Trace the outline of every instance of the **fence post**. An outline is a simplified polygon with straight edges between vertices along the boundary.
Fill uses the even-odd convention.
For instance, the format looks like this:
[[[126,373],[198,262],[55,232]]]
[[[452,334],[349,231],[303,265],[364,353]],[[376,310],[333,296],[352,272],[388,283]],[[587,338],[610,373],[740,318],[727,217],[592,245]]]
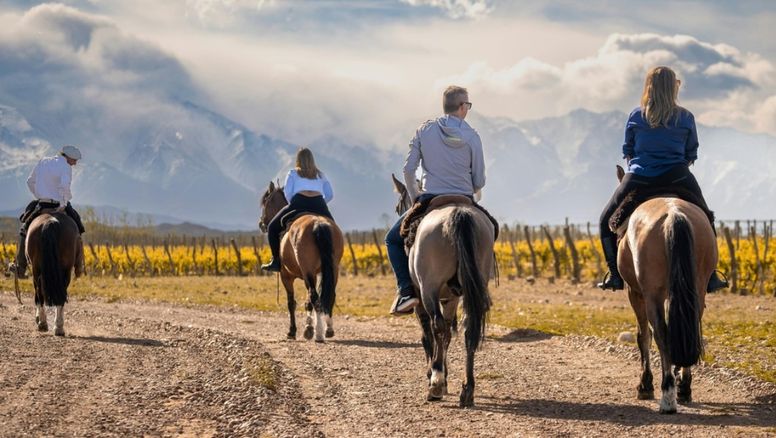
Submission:
[[[358,266],[356,256],[352,245],[350,233],[346,233],[346,238],[349,249],[351,255],[353,266],[353,274],[354,276],[358,276]]]
[[[578,253],[571,235],[570,228],[567,222],[563,230],[566,240],[568,248],[570,252],[572,263],[572,281],[575,285],[580,282],[580,273],[581,269],[580,267]]]
[[[515,246],[515,238],[514,233],[511,233],[509,229],[507,224],[505,223],[503,227],[504,231],[507,236],[510,248],[513,261],[516,271],[516,276],[520,279],[523,275],[522,268],[519,260],[519,256]]]
[[[243,276],[243,270],[241,256],[239,248],[235,240],[236,239],[231,239],[230,242],[236,254],[237,264],[238,270],[237,268],[237,273],[239,276]]]
[[[531,229],[527,225],[523,227],[526,240],[528,245],[531,258],[532,270],[532,274],[533,278],[538,278],[538,272],[536,256],[532,241]]]
[[[112,256],[109,243],[106,241],[105,243],[108,259],[111,266],[111,272],[114,277],[117,277],[117,268],[116,264],[113,259]]]
[[[256,276],[257,275],[261,276],[262,274],[261,266],[262,264],[261,256],[258,247],[257,242],[255,236],[252,235],[251,238],[253,248],[255,257],[256,257],[257,263],[255,267]]]
[[[731,293],[738,293],[738,264],[736,258],[735,245],[734,247],[733,241],[730,230],[727,226],[722,229],[727,245],[728,251],[730,256],[731,264],[730,272],[731,288]]]
[[[170,250],[168,241],[165,239],[163,242],[164,250],[168,258],[169,267],[171,274],[172,275],[176,275],[176,271],[173,259],[172,258]]]
[[[218,250],[215,238],[211,238],[211,244],[213,249],[214,255],[214,267],[215,275],[217,276],[219,275],[218,256]]]
[[[145,262],[148,268],[150,276],[155,276],[156,272],[154,267],[150,259],[147,254],[146,247],[145,249],[145,244],[141,244],[141,251]]]
[[[549,242],[550,249],[553,256],[554,262],[554,270],[555,278],[559,279],[561,275],[560,268],[560,259],[558,251],[555,247],[554,240],[551,234],[548,226],[544,225],[541,228],[545,236]]]
[[[373,239],[378,251],[378,255],[379,255],[381,275],[386,276],[386,270],[385,263],[383,255],[381,242],[379,241],[377,233],[375,229],[373,229],[372,232]]]
[[[131,257],[128,249],[128,245],[126,241],[125,241],[123,246],[125,254],[126,257],[128,262],[130,274],[133,278],[135,275],[135,263],[133,259]]]
[[[97,268],[100,266],[99,258],[96,251],[95,250],[93,244],[89,241],[88,246],[89,248],[94,260],[94,270],[100,272],[102,275],[102,270]]]
[[[592,236],[590,225],[590,222],[587,222],[587,236],[589,240],[591,245],[591,249],[595,257],[596,261],[596,269],[595,278],[599,278],[602,274],[601,255],[598,250],[596,243]]]

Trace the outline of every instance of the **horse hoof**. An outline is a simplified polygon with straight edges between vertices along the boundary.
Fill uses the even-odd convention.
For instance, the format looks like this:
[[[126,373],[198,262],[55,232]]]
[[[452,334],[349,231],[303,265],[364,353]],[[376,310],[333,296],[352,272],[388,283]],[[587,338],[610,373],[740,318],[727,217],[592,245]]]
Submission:
[[[677,412],[677,410],[675,408],[671,409],[666,409],[661,407],[659,411],[661,415],[662,414],[666,414],[669,415],[676,414]]]
[[[326,330],[325,335],[326,338],[330,338],[334,336],[334,330],[330,328]]]
[[[438,387],[430,386],[427,397],[427,401],[438,401],[442,399],[445,394],[445,386],[436,386]]]
[[[310,340],[312,339],[314,335],[314,331],[313,327],[309,326],[305,328],[305,330],[303,335],[306,340]]]
[[[37,327],[39,332],[46,332],[48,331],[48,327],[47,323],[43,322],[44,323],[38,322]]]
[[[57,336],[63,337],[65,336],[65,332],[63,328],[55,328],[54,335]]]
[[[324,339],[315,339],[315,343],[317,343],[321,344],[325,343]]]
[[[287,339],[290,340],[295,340],[296,338],[296,334],[294,333],[289,332],[288,334],[287,332]]]
[[[443,397],[438,395],[434,395],[430,390],[427,396],[427,401],[432,402],[441,401]]]
[[[637,395],[637,399],[640,400],[653,400],[654,398],[654,391],[638,391]]]
[[[688,395],[684,396],[680,394],[678,394],[677,397],[677,402],[681,404],[687,404],[692,403],[692,399],[691,395]]]
[[[462,408],[470,408],[474,406],[474,404],[473,397],[465,397],[462,393],[459,403],[459,407]]]

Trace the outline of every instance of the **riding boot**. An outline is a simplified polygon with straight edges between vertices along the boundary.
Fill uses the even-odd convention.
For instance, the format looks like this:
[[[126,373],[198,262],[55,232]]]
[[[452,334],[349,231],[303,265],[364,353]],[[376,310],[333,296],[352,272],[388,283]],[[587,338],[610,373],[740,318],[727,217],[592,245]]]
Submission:
[[[729,287],[729,282],[725,279],[724,280],[720,278],[716,269],[712,274],[709,280],[707,287],[707,293],[712,293],[722,289],[725,289]],[[712,220],[711,223],[712,228],[716,241],[717,234],[714,222]]]
[[[270,248],[272,256],[270,262],[262,265],[261,268],[269,272],[280,272],[281,268],[279,253],[279,249],[273,244],[275,243],[271,238],[270,244]]]
[[[11,276],[14,272],[19,279],[27,279],[26,271],[27,267],[26,246],[25,248],[26,240],[26,234],[24,229],[20,234],[15,262],[9,265],[6,276]]]
[[[604,237],[602,240],[602,245],[607,265],[609,268],[609,275],[605,277],[603,282],[597,284],[597,286],[602,289],[620,290],[624,288],[624,282],[618,271],[617,264],[617,250],[618,252],[617,242],[615,237]]]

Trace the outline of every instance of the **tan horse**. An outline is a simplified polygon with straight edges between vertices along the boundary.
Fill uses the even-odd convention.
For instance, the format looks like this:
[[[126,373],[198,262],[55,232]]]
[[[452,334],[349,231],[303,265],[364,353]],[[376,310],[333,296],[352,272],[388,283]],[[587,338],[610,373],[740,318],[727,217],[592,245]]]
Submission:
[[[650,363],[651,326],[661,359],[662,375],[660,413],[676,413],[677,401],[688,404],[691,400],[691,366],[698,362],[702,354],[701,321],[705,305],[706,286],[718,260],[716,239],[705,213],[697,206],[677,198],[659,197],[644,202],[630,216],[625,234],[619,243],[618,268],[628,287],[628,295],[638,322],[638,344],[641,356],[642,375],[637,390],[639,399],[654,399],[654,393]],[[622,179],[623,171],[618,165],[618,177]]]
[[[67,290],[71,280],[72,273],[79,255],[80,248],[79,243],[80,237],[76,223],[64,212],[51,212],[42,214],[33,220],[28,228],[26,241],[27,255],[32,271],[32,277],[35,291],[36,319],[37,326],[39,331],[49,331],[44,306],[56,306],[56,317],[54,335],[59,336],[65,336],[63,308],[68,298]]]
[[[282,264],[280,276],[287,295],[290,325],[287,337],[295,340],[296,332],[295,310],[296,306],[293,283],[297,279],[302,279],[308,291],[306,328],[304,334],[305,339],[312,339],[314,334],[316,342],[324,342],[324,324],[326,337],[334,336],[332,313],[335,302],[336,288],[344,245],[342,233],[334,221],[326,217],[314,214],[306,214],[293,221],[282,240],[280,251]],[[279,210],[288,204],[282,188],[271,182],[261,201],[262,212],[259,226],[266,233],[266,226]],[[313,311],[316,321],[314,329],[312,323]],[[320,273],[321,279],[318,288],[317,277]]]
[[[457,325],[456,316],[459,299],[463,302],[466,355],[466,374],[459,400],[460,407],[470,407],[474,405],[474,356],[484,337],[486,319],[491,303],[487,284],[493,269],[494,228],[492,224],[482,211],[472,205],[450,204],[429,212],[422,220],[417,230],[414,244],[409,252],[410,271],[414,285],[420,292],[421,304],[414,309],[423,330],[422,342],[426,353],[429,385],[427,400],[432,401],[441,400],[447,391],[447,353],[452,334],[451,329]],[[394,177],[393,181],[400,198],[396,212],[402,214],[410,205],[406,187]]]

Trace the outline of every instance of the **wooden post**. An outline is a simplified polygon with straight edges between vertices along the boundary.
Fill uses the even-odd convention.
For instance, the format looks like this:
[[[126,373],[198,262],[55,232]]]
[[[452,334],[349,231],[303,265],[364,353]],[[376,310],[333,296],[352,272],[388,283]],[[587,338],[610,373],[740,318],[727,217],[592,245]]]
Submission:
[[[255,268],[255,274],[261,276],[262,272],[261,268],[262,262],[260,253],[255,236],[252,235],[251,238],[253,248],[255,257],[256,257],[257,262]]]
[[[504,229],[504,233],[507,237],[510,248],[514,266],[516,271],[516,275],[519,279],[523,276],[522,267],[520,263],[519,256],[515,246],[515,238],[514,233],[511,233],[509,229],[507,224],[504,224],[503,229]]]
[[[141,244],[141,251],[146,264],[148,269],[149,275],[154,276],[156,275],[155,269],[150,259],[147,254],[146,247],[145,249],[145,244]]]
[[[165,239],[163,242],[164,250],[168,258],[169,269],[171,273],[171,275],[176,275],[176,271],[173,259],[172,260],[171,252],[170,252],[168,240]]]
[[[128,249],[128,245],[126,241],[125,241],[123,246],[126,258],[127,258],[129,271],[130,274],[133,278],[135,275],[135,263],[133,259],[132,259]]]
[[[545,225],[541,227],[544,234],[549,242],[550,249],[552,253],[554,262],[554,270],[555,278],[559,279],[561,275],[560,268],[560,259],[559,254],[555,246],[554,241],[550,233],[549,227]]]
[[[762,266],[763,265],[767,264],[767,261],[769,249],[769,245],[772,229],[768,225],[768,223],[764,221],[763,226],[764,243],[764,247],[762,261],[760,269],[761,273],[760,281],[758,290],[761,295],[765,295],[765,283],[767,274]]]
[[[736,258],[736,253],[735,248],[729,227],[723,227],[722,231],[726,240],[728,250],[730,257],[731,262],[730,275],[731,293],[738,293],[738,264]]]
[[[386,274],[385,260],[384,259],[382,249],[382,245],[378,237],[377,232],[374,228],[372,231],[372,236],[375,244],[377,248],[380,264],[381,275],[385,276]]]
[[[533,247],[532,241],[532,237],[529,226],[525,225],[524,228],[524,232],[526,240],[528,245],[531,258],[532,270],[532,276],[537,279],[538,276],[538,272],[536,256],[535,251]]]
[[[571,235],[570,229],[568,223],[564,228],[564,233],[567,245],[571,256],[572,264],[572,281],[575,285],[580,282],[580,273],[581,269],[580,267],[578,253]]]
[[[211,238],[211,242],[214,254],[214,273],[217,277],[219,275],[218,256],[218,250],[215,238]]]
[[[199,269],[197,261],[197,244],[196,239],[193,235],[192,238],[191,252],[192,260],[192,270],[195,274],[199,274]]]
[[[94,248],[93,244],[89,241],[88,246],[89,248],[94,260],[94,271],[96,271],[102,273],[102,270],[97,268],[100,266],[99,259],[99,258],[95,249]]]
[[[749,237],[752,241],[752,243],[755,255],[756,266],[755,277],[751,289],[753,293],[756,289],[758,284],[761,278],[762,270],[762,265],[759,253],[759,249],[757,239],[757,233],[756,228],[753,226],[749,228]]]
[[[112,256],[109,243],[106,241],[105,243],[108,259],[111,266],[111,272],[114,277],[117,277],[118,273],[117,272],[117,266],[112,257]]]
[[[352,258],[353,268],[353,275],[356,276],[358,275],[358,265],[355,253],[352,244],[350,233],[346,233],[346,238],[350,253]]]
[[[587,222],[587,236],[589,240],[591,245],[591,249],[595,257],[596,261],[596,270],[595,277],[598,278],[602,275],[602,264],[601,255],[597,248],[596,241],[593,239],[590,226],[590,222]]]
[[[235,240],[236,239],[231,239],[230,242],[236,254],[237,264],[237,273],[239,276],[243,276],[243,270],[241,256],[239,248]]]

